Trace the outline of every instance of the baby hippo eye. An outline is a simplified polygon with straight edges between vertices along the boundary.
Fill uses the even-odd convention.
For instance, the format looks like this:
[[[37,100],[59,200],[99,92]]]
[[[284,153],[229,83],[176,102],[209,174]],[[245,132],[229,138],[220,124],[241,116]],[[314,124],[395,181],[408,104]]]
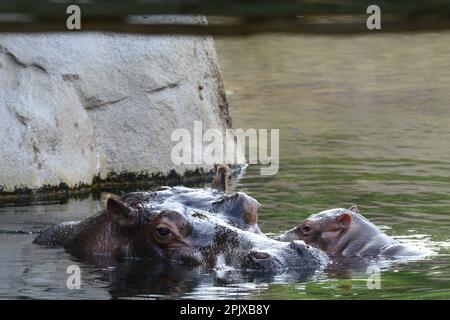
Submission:
[[[171,232],[169,228],[165,227],[157,227],[156,230],[157,234],[161,237],[165,237],[169,235]]]

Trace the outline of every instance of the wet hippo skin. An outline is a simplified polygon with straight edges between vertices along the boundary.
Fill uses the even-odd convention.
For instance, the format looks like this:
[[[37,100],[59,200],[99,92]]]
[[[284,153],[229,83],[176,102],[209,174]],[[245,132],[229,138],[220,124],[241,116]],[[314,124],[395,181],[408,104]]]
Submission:
[[[70,253],[79,258],[94,261],[106,258],[117,261],[128,259],[147,259],[157,262],[195,266],[215,267],[226,266],[247,270],[274,272],[291,269],[317,269],[327,264],[328,258],[323,252],[312,247],[299,240],[288,243],[274,240],[262,235],[257,224],[259,204],[255,199],[241,192],[230,195],[214,188],[196,189],[181,187],[163,187],[153,192],[137,192],[126,194],[122,197],[110,196],[106,202],[106,208],[96,215],[81,222],[64,223],[45,229],[33,242],[37,244],[63,247]]]
[[[397,241],[384,233],[376,226],[360,214],[357,206],[353,206],[348,209],[338,208],[324,211],[313,215],[294,228],[279,237],[278,240],[285,241],[302,240],[306,243],[316,248],[320,249],[333,256],[350,256],[373,257],[379,256],[392,257],[418,256],[427,254],[416,249],[401,244]]]

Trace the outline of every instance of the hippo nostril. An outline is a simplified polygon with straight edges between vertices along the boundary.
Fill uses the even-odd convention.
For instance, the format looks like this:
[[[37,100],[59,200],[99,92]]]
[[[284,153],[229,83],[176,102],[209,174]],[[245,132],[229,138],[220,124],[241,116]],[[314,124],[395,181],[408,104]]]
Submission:
[[[251,252],[250,255],[255,259],[260,260],[269,259],[271,257],[270,254],[263,252]]]
[[[295,250],[299,255],[303,255],[305,252],[309,247],[310,246],[304,243],[306,242],[302,241],[293,241],[290,243],[290,247]]]

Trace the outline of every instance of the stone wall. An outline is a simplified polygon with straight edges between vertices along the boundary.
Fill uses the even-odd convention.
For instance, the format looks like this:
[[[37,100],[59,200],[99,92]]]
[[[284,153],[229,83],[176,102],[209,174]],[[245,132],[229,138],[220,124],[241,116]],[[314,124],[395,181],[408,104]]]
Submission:
[[[171,147],[170,136],[175,128],[193,129],[193,121],[203,120],[203,127],[224,129],[231,124],[213,40],[209,37],[153,36],[100,33],[57,33],[51,34],[0,34],[0,164],[0,191],[4,193],[60,185],[75,188],[80,185],[91,185],[95,178],[105,179],[111,174],[131,173],[151,175],[157,173],[164,175],[173,170],[182,175],[187,170],[195,170],[196,166],[174,166],[170,160]],[[205,18],[192,17],[193,23],[206,23]]]

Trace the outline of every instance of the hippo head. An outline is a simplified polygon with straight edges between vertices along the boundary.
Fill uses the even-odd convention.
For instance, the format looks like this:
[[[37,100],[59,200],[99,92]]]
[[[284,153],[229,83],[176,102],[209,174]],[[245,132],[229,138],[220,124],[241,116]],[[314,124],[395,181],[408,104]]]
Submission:
[[[301,239],[306,243],[325,252],[334,258],[345,257],[393,257],[400,258],[423,257],[433,253],[429,250],[416,248],[402,244],[385,234],[374,224],[360,214],[359,210],[355,205],[348,209],[338,208],[327,210],[311,216],[295,228],[280,236],[278,240],[291,241],[295,239]]]
[[[355,217],[362,218],[359,214],[359,210],[355,205],[348,209],[341,208],[331,209],[312,215],[297,226],[279,237],[278,240],[283,241],[302,240],[306,243],[314,247],[322,250],[330,254],[334,254],[343,250],[346,243],[351,229],[352,221]]]
[[[307,245],[302,241],[294,241],[290,243],[276,241],[261,234],[257,224],[257,209],[259,205],[254,199],[241,192],[228,196],[215,190],[193,189],[177,187],[175,188],[165,188],[152,193],[139,192],[128,194],[119,199],[114,197],[108,199],[106,209],[109,215],[129,236],[122,251],[128,251],[127,256],[141,256],[157,261],[194,266],[218,267],[225,266],[242,269],[270,272],[299,268],[317,268],[326,264],[326,257],[322,252]]]
[[[154,202],[164,203],[164,205],[189,208],[195,210],[206,211],[221,217],[229,224],[240,229],[260,234],[262,234],[258,225],[258,209],[261,205],[254,198],[242,192],[238,192],[230,195],[216,189],[211,188],[203,189],[197,189],[182,187],[161,187],[155,192],[148,199],[144,198],[146,193],[142,193],[138,192],[129,194],[128,198],[137,198],[137,202],[150,200]]]

